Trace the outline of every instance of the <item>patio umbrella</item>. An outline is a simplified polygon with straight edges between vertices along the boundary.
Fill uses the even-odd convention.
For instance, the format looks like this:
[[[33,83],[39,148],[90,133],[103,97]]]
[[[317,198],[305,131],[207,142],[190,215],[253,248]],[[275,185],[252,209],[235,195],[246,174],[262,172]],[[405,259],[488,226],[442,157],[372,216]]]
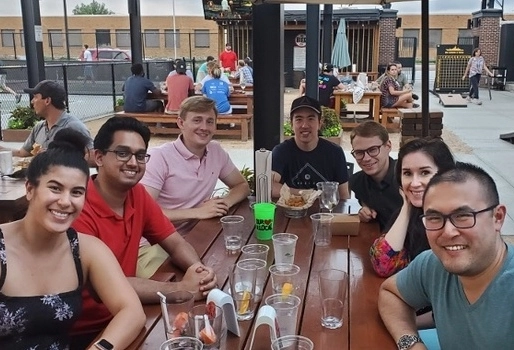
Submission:
[[[333,47],[331,60],[332,64],[340,68],[343,68],[351,65],[351,61],[348,49],[348,41],[346,35],[346,22],[344,18],[342,18],[339,23],[334,45]]]

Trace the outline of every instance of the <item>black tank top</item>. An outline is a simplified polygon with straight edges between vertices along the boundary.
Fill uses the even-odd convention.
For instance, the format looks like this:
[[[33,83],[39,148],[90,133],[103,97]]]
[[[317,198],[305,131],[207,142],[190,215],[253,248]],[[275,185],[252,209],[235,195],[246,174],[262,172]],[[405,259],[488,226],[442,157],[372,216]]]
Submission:
[[[49,349],[54,350],[69,349],[70,338],[69,333],[72,325],[79,317],[82,306],[81,292],[83,285],[83,273],[79,253],[79,248],[77,232],[70,228],[67,233],[80,285],[75,290],[58,294],[26,297],[13,297],[7,296],[0,292],[0,349],[18,350],[39,349]],[[1,271],[0,284],[1,291],[7,274],[7,259],[3,233],[0,228],[0,267]]]

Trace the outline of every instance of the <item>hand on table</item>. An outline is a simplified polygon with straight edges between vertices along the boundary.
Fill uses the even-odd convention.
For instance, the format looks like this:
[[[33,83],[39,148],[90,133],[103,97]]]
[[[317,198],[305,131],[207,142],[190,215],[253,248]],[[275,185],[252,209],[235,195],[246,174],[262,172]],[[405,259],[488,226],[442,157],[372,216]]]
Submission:
[[[368,222],[374,219],[376,219],[377,213],[376,211],[366,206],[362,206],[360,210],[358,212],[360,221],[363,222]]]
[[[200,300],[205,298],[211,289],[216,288],[217,284],[217,279],[212,268],[206,266],[199,261],[188,268],[181,283],[184,285],[181,287],[195,294],[195,300]]]
[[[203,202],[197,207],[198,211],[198,219],[206,219],[216,217],[220,217],[227,214],[229,208],[227,204],[225,203],[224,199],[218,197],[214,197]]]

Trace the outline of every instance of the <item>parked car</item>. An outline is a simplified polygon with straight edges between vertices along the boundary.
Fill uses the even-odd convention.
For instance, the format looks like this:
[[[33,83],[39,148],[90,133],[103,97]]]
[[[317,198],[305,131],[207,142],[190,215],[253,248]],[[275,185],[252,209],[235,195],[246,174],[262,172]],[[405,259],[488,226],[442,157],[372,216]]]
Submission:
[[[91,55],[94,61],[131,61],[131,55],[130,50],[125,50],[114,48],[90,48]]]

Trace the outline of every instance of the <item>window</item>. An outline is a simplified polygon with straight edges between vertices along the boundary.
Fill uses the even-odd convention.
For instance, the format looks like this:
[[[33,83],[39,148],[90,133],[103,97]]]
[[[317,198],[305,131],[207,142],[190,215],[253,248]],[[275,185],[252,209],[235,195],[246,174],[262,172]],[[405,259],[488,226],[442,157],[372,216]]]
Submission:
[[[458,37],[472,38],[473,37],[472,30],[470,29],[458,29]]]
[[[441,43],[442,33],[442,29],[430,29],[429,32],[429,47],[432,48],[436,48],[438,44],[439,46]]]
[[[68,32],[69,47],[82,47],[82,34],[80,29],[71,29]]]
[[[419,43],[419,29],[405,29],[404,28],[402,37],[412,37],[416,38],[418,43]]]
[[[97,29],[96,32],[96,46],[111,46],[111,42],[110,31],[109,29]],[[90,44],[90,47],[95,46],[95,45],[92,44],[94,43]]]
[[[144,39],[146,48],[147,47],[160,47],[159,34],[159,30],[150,29],[146,29],[144,33]]]
[[[11,29],[3,29],[1,30],[1,34],[2,46],[5,47],[14,47],[14,36],[15,30]]]
[[[130,47],[131,45],[130,34],[130,30],[122,29],[117,29],[115,34],[116,36],[116,46],[119,47]]]
[[[48,32],[49,40],[51,48],[52,47],[63,47],[63,35],[62,30],[58,29],[50,29]]]
[[[179,48],[180,46],[180,30],[176,30],[175,34],[173,30],[165,30],[165,47],[168,48],[174,48],[174,44],[176,41],[176,47]]]
[[[195,39],[195,48],[209,48],[210,46],[210,37],[209,30],[202,29],[198,29],[194,31]]]

